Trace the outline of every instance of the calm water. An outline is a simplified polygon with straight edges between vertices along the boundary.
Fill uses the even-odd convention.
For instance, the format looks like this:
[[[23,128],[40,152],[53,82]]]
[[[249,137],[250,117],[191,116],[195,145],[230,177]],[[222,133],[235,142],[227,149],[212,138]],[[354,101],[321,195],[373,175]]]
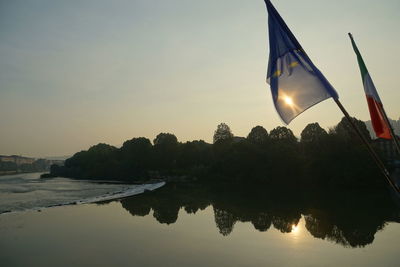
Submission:
[[[168,185],[153,192],[105,203],[68,206],[45,209],[40,212],[32,211],[0,215],[0,266],[341,266],[399,266],[400,248],[400,211],[391,203],[390,199],[380,195],[328,192],[318,194],[310,192],[282,192],[266,188],[235,187],[230,185]]]

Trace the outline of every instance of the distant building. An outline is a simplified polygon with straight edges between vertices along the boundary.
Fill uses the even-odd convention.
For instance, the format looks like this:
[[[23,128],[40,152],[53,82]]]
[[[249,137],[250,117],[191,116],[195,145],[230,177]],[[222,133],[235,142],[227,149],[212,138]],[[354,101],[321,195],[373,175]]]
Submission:
[[[373,140],[373,144],[374,143],[376,147],[378,147],[383,154],[386,159],[388,160],[392,160],[396,158],[398,158],[398,153],[396,149],[396,147],[393,140],[389,140],[380,138],[376,138],[378,139]],[[400,139],[397,135],[397,139],[400,140]]]
[[[0,174],[8,174],[22,172],[37,172],[48,171],[51,165],[55,164],[60,166],[64,166],[64,160],[58,160],[38,159],[13,155],[10,156],[0,155]]]
[[[33,158],[32,158],[17,156],[18,155],[6,156],[1,156],[0,154],[0,161],[5,162],[13,162],[17,164],[17,165],[28,164],[32,164],[37,160]]]

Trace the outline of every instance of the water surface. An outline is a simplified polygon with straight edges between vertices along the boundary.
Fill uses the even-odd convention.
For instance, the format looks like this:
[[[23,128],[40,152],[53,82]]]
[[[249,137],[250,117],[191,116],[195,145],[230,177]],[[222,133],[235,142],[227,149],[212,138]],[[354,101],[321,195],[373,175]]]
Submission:
[[[314,195],[308,192],[284,192],[261,187],[256,188],[224,185],[174,185],[170,184],[153,192],[106,203],[59,207],[36,212],[32,211],[22,213],[4,214],[0,216],[0,261],[5,266],[197,266],[399,266],[400,216],[398,208],[387,198],[379,194],[351,194],[334,192]]]
[[[40,178],[41,173],[28,173],[24,174],[19,174],[0,176],[0,214],[8,212],[14,212],[30,210],[36,210],[56,206],[84,203],[116,198],[127,195],[133,195],[141,192],[145,189],[151,190],[158,186],[150,185],[136,185],[120,183],[111,181],[78,180],[60,177],[45,179]]]

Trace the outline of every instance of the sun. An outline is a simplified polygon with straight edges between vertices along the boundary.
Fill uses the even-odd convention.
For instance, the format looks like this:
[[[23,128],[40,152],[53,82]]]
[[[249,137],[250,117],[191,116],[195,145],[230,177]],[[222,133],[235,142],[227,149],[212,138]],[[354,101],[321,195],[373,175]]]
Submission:
[[[287,96],[285,96],[284,99],[285,103],[290,106],[293,106],[294,104],[294,103],[291,97]]]
[[[291,233],[294,233],[295,234],[299,232],[299,226],[298,225],[294,225],[293,223]]]

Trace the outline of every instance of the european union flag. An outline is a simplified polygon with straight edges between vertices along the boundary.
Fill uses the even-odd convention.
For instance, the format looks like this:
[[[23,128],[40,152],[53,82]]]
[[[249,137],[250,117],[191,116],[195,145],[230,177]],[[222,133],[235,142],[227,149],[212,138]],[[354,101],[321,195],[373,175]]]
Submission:
[[[338,94],[323,75],[312,62],[288,27],[272,4],[269,0],[265,0],[269,16],[268,25],[269,23],[269,35],[270,51],[267,80],[271,87],[273,100],[277,111],[284,122],[288,124],[296,117],[304,111],[316,104],[331,97],[338,99]]]

